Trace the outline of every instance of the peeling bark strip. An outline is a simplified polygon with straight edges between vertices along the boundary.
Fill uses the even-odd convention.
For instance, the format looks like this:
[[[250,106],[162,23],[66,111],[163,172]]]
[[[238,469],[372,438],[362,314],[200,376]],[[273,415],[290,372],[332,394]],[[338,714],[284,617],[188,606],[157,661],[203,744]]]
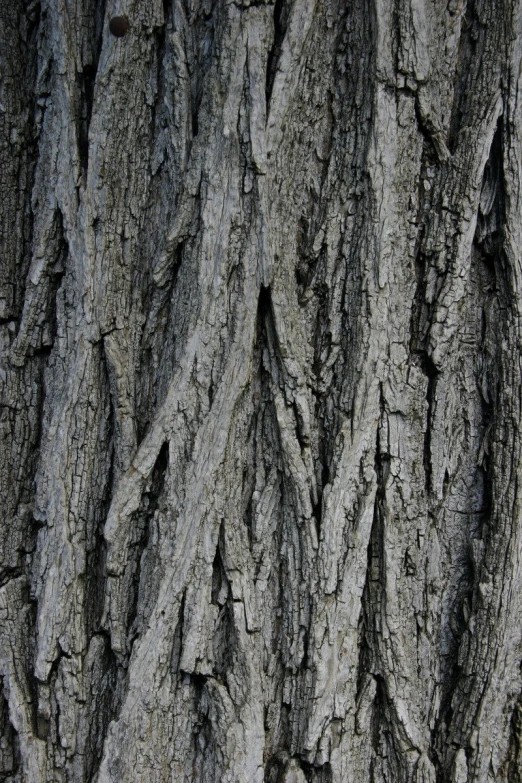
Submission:
[[[12,0],[0,4],[0,253],[1,498],[4,520],[0,530],[0,780],[12,783],[447,783],[522,782],[522,439],[522,3],[518,0],[275,0]]]

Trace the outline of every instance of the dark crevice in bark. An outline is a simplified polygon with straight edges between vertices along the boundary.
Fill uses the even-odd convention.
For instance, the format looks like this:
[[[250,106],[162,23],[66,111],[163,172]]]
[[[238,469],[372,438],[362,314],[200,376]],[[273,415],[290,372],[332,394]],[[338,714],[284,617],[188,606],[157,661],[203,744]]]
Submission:
[[[191,124],[192,134],[194,138],[198,136],[199,131],[198,112],[198,107],[193,106],[191,113]]]
[[[213,563],[212,576],[211,603],[215,605],[223,606],[229,595],[229,585],[224,566],[221,554],[221,548],[223,544],[223,522],[218,536],[218,542]]]
[[[225,536],[225,520],[222,520],[219,533],[217,546],[213,566],[211,599],[213,604],[220,607],[214,629],[213,646],[213,661],[212,674],[215,679],[226,686],[233,701],[237,701],[232,694],[237,692],[235,688],[229,689],[228,679],[229,671],[233,674],[235,684],[242,678],[241,663],[233,604],[233,597],[230,581],[224,564]]]
[[[203,675],[193,674],[186,676],[191,684],[193,693],[194,709],[195,715],[192,728],[193,738],[193,748],[192,753],[193,759],[192,780],[202,782],[216,776],[217,761],[216,756],[216,744],[213,733],[213,728],[209,713],[209,700],[207,696],[207,677]]]
[[[235,626],[234,613],[232,605],[232,598],[229,587],[229,594],[224,605],[220,611],[216,625],[214,637],[214,656],[213,673],[216,678],[226,684],[228,672],[232,672],[237,658],[237,636]]]
[[[5,555],[9,550],[9,532],[18,528],[20,545],[16,548],[16,565],[11,561],[0,563],[0,582],[2,586],[11,580],[31,573],[38,532],[42,526],[42,521],[34,518],[35,479],[40,452],[44,418],[44,405],[46,398],[46,371],[52,346],[57,332],[57,315],[56,296],[61,283],[68,250],[64,237],[61,212],[57,211],[55,218],[57,251],[54,269],[43,284],[47,286],[46,295],[32,351],[32,355],[18,372],[12,388],[19,388],[25,397],[25,407],[20,409],[5,407],[3,424],[9,416],[11,431],[14,435],[17,427],[24,427],[27,443],[23,442],[23,468],[13,480],[13,493],[9,499],[9,507],[3,507],[7,518],[4,526],[6,537],[1,543]],[[7,449],[2,455],[6,464],[13,458]],[[35,622],[35,611],[27,614]],[[30,378],[30,387],[23,378]]]
[[[141,383],[138,387],[137,402],[136,429],[137,441],[141,442],[148,432],[154,412],[160,403],[158,386],[157,367],[164,360],[171,363],[175,345],[179,336],[179,322],[175,322],[175,311],[173,306],[176,301],[178,282],[185,250],[185,242],[181,241],[175,248],[173,261],[169,267],[167,279],[161,288],[154,287],[150,279],[144,283],[145,293],[142,304],[143,311],[150,313],[143,327],[140,350],[141,354]]]
[[[371,711],[370,728],[374,753],[370,766],[371,780],[390,779],[406,779],[408,764],[403,751],[404,743],[402,717],[398,715],[394,700],[389,696],[386,677],[389,671],[386,659],[386,641],[383,635],[382,621],[386,614],[385,592],[386,568],[385,536],[386,506],[386,484],[390,468],[390,457],[380,439],[380,426],[376,438],[375,465],[377,480],[373,523],[368,548],[367,580],[364,593],[363,615],[363,628],[365,632],[365,642],[362,647],[360,659],[359,684],[360,691],[366,673],[370,674],[376,685],[372,703],[366,708]],[[381,423],[385,415],[385,402],[381,392]]]
[[[367,548],[367,561],[364,585],[361,600],[361,610],[358,625],[358,659],[356,693],[356,704],[360,700],[367,675],[372,672],[373,651],[372,644],[372,633],[374,633],[374,621],[372,609],[372,600],[375,590],[371,583],[372,579],[373,558],[376,544],[373,528],[376,523],[376,510],[374,510],[374,518]]]
[[[425,489],[428,494],[432,489],[432,475],[431,452],[432,422],[436,389],[439,372],[432,359],[430,353],[425,346],[429,332],[429,321],[428,308],[426,304],[426,295],[428,263],[421,249],[424,236],[424,225],[422,225],[416,240],[415,264],[416,280],[416,289],[413,302],[410,331],[410,353],[413,359],[421,369],[427,380],[426,399],[427,406],[423,453],[423,461],[425,480]]]
[[[38,413],[36,420],[37,424],[32,432],[30,453],[25,463],[26,477],[17,499],[19,508],[21,503],[25,503],[30,511],[27,521],[27,534],[24,538],[24,550],[20,552],[20,564],[24,554],[33,555],[39,530],[47,523],[34,517],[35,480],[41,448],[46,394],[45,371],[46,358],[37,358],[36,361],[39,365],[36,377],[38,381],[38,393],[36,399],[36,406]],[[28,576],[32,570],[32,557],[26,561],[24,570]]]
[[[264,778],[264,783],[280,783],[284,778],[286,764],[284,759],[277,754],[268,759],[265,765]]]
[[[180,663],[183,647],[183,627],[185,614],[186,600],[186,588],[182,593],[178,614],[176,626],[173,639],[172,650],[170,662],[172,674],[178,674],[180,671]]]
[[[25,17],[28,23],[28,29],[26,35],[27,36],[32,30],[38,26],[40,18],[41,10],[41,4],[40,0],[30,0],[25,3]]]
[[[97,527],[95,535],[95,542],[91,549],[87,549],[86,557],[87,557],[86,573],[85,577],[86,587],[85,591],[86,597],[85,616],[87,637],[91,638],[94,634],[102,632],[100,624],[102,615],[105,588],[106,584],[106,543],[103,537],[103,521]],[[108,480],[107,495],[102,507],[106,511],[101,519],[105,519],[110,499],[110,489],[112,482],[112,462],[111,470]]]
[[[266,81],[266,93],[267,115],[269,110],[272,91],[280,55],[288,21],[289,11],[289,4],[288,0],[275,0],[273,16],[274,26],[274,37],[272,46],[269,52],[267,60]]]
[[[482,420],[482,441],[479,452],[478,470],[482,478],[482,511],[479,535],[484,540],[493,505],[493,472],[491,466],[491,437],[498,410],[500,385],[499,348],[501,337],[499,330],[499,319],[504,320],[500,301],[503,291],[507,293],[506,282],[503,278],[503,230],[506,224],[506,197],[503,166],[504,154],[502,140],[505,132],[502,115],[498,121],[489,156],[484,171],[479,210],[472,252],[481,306],[481,322],[478,328],[478,352],[475,371],[477,386],[480,395]]]
[[[431,449],[433,411],[438,373],[435,366],[427,352],[420,353],[420,363],[424,373],[428,380],[426,395],[426,399],[427,405],[423,452],[423,463],[425,479],[425,488],[427,493],[430,493],[432,489],[432,472]]]
[[[12,474],[7,474],[13,485],[13,494],[4,508],[5,519],[3,540],[0,540],[0,553],[5,556],[9,553],[11,529],[15,533],[15,525],[19,525],[19,538],[10,563],[7,558],[0,565],[0,587],[6,586],[9,582],[24,577],[30,581],[38,533],[42,526],[42,522],[35,519],[33,514],[35,489],[35,477],[37,469],[41,442],[43,413],[45,393],[42,381],[43,371],[43,359],[36,359],[33,378],[36,378],[35,399],[36,414],[34,418],[35,424],[28,432],[29,443],[25,450],[24,470],[18,477],[18,487]],[[29,638],[34,641],[34,630],[36,626],[36,604],[27,588],[23,588],[30,606],[27,615],[27,621],[30,626]],[[16,426],[16,410],[8,410],[12,427]],[[6,449],[3,459],[7,462],[10,456]],[[5,425],[5,419],[1,422]]]
[[[304,426],[300,412],[299,412],[297,404],[295,402],[292,404],[292,408],[296,424],[295,429],[296,438],[302,450],[304,450],[308,444],[308,438],[303,434]]]
[[[522,783],[522,697],[519,697],[516,702],[513,711],[511,719],[511,725],[509,751],[509,765],[508,780],[512,783]]]
[[[51,353],[52,346],[48,345],[42,345],[33,349],[33,357],[38,357],[43,358],[45,362],[49,357]]]
[[[295,269],[295,278],[298,290],[298,296],[300,300],[306,288],[310,277],[309,270],[309,257],[307,252],[308,243],[307,238],[309,227],[309,222],[303,215],[299,220],[297,228],[296,240],[297,246],[297,254],[299,258],[299,262]]]
[[[252,492],[249,492],[249,496],[247,502],[243,516],[243,520],[247,530],[249,545],[250,550],[252,550],[253,538],[253,503]],[[254,447],[253,453],[255,456],[256,450]]]
[[[27,581],[22,592],[26,608],[25,627],[22,626],[20,637],[26,653],[25,666],[29,696],[30,712],[30,718],[36,735],[39,729],[38,722],[38,694],[41,683],[36,676],[34,672],[34,663],[36,655],[37,643],[37,632],[38,603],[32,593],[29,581]]]
[[[214,14],[214,3],[208,3],[208,13],[201,8],[196,12],[188,7],[186,13],[191,22],[188,35],[191,40],[187,54],[187,61],[191,82],[191,121],[193,138],[201,132],[200,111],[205,90],[206,77],[212,65],[212,61],[215,56],[215,36],[217,21]]]
[[[248,451],[247,463],[243,470],[243,520],[247,530],[249,546],[252,552],[254,536],[253,528],[254,518],[254,503],[253,494],[256,483],[256,470],[251,469],[257,465],[257,461],[260,457],[260,453],[262,437],[262,419],[264,411],[264,402],[269,396],[269,379],[263,363],[264,337],[264,312],[260,311],[258,301],[258,309],[256,317],[255,338],[252,361],[253,368],[257,368],[257,372],[253,374],[251,390],[252,394],[252,414],[246,444]]]
[[[322,520],[323,510],[322,501],[323,495],[322,491],[318,491],[318,498],[317,503],[312,505],[312,513],[314,518],[316,522],[317,536],[320,541],[321,530],[322,528]]]
[[[503,139],[505,131],[502,114],[498,120],[488,159],[484,168],[476,230],[474,241],[483,251],[483,261],[489,268],[494,277],[496,273],[499,259],[502,249],[502,230],[506,223],[505,211],[506,207],[506,198],[503,165],[504,154],[503,145]]]
[[[101,500],[99,509],[94,509],[95,517],[90,530],[86,530],[86,573],[85,577],[86,585],[85,591],[86,601],[85,607],[86,633],[89,640],[94,634],[104,633],[101,627],[101,622],[107,578],[106,562],[107,546],[103,533],[106,520],[109,510],[114,489],[115,457],[115,423],[113,405],[107,404],[99,430],[99,441],[102,452],[106,461],[101,470],[105,483],[103,496]],[[101,396],[107,401],[110,396],[108,374],[106,370],[103,380],[105,391]],[[100,368],[108,369],[102,355],[100,356]],[[100,343],[99,349],[101,354],[102,348]]]
[[[366,2],[361,6],[333,6],[338,11],[337,26],[332,44],[335,48],[331,82],[327,111],[331,114],[331,137],[323,168],[325,179],[322,183],[321,195],[306,223],[301,223],[299,236],[306,240],[301,243],[296,279],[301,304],[311,306],[307,299],[313,293],[317,302],[313,369],[314,373],[315,417],[321,430],[318,437],[321,464],[331,465],[334,443],[344,417],[351,419],[357,378],[353,356],[358,355],[361,322],[356,314],[361,312],[361,258],[364,253],[364,219],[371,210],[366,160],[370,147],[374,89],[376,21],[374,3]],[[323,207],[331,199],[336,200],[337,179],[333,174],[334,167],[352,183],[345,196],[351,201],[350,229],[346,231],[335,268],[344,270],[335,286],[326,270],[331,263],[328,259],[328,243],[325,239],[315,257],[310,250],[319,226],[326,227],[329,221]],[[341,325],[335,332],[340,335],[341,346],[333,343],[331,325],[340,319]],[[337,352],[337,357],[332,364],[331,354]]]
[[[500,302],[502,295],[502,231],[505,224],[505,190],[503,178],[503,155],[502,147],[503,123],[500,117],[484,172],[478,218],[471,253],[470,287],[468,294],[470,314],[476,313],[474,328],[474,373],[478,403],[477,420],[473,423],[480,437],[480,445],[476,450],[474,474],[467,481],[472,485],[476,496],[471,507],[462,510],[462,520],[466,525],[467,540],[461,546],[455,561],[457,577],[448,588],[452,590],[449,600],[447,628],[443,628],[445,653],[442,665],[441,698],[439,717],[433,734],[432,745],[436,748],[438,761],[438,782],[442,783],[449,775],[454,754],[448,752],[448,741],[459,732],[463,714],[462,700],[467,700],[470,688],[463,676],[472,644],[472,620],[484,603],[478,582],[484,582],[483,559],[493,533],[491,529],[494,498],[491,440],[498,414],[499,382],[499,346],[504,330],[505,320]]]
[[[292,681],[291,691],[295,694],[290,705],[279,704],[280,723],[274,749],[276,758],[288,760],[299,745],[299,722],[296,715],[301,708],[300,703],[307,679],[309,632],[307,626],[304,597],[301,592],[308,579],[305,551],[307,546],[301,519],[297,518],[295,510],[297,488],[284,463],[285,459],[279,422],[275,409],[273,395],[280,389],[285,393],[286,370],[278,340],[274,309],[270,288],[260,288],[258,309],[258,340],[261,350],[264,372],[268,382],[263,414],[268,426],[264,433],[267,441],[266,454],[278,456],[267,460],[267,466],[281,461],[281,495],[278,506],[283,510],[274,533],[274,551],[278,553],[277,585],[272,588],[277,593],[276,604],[281,609],[273,626],[272,649],[277,655],[281,681]],[[297,408],[290,399],[286,399],[287,406],[293,410],[296,438],[302,448],[308,447],[308,440],[303,434],[303,423]],[[271,776],[277,775],[280,763],[274,759],[269,765]],[[282,719],[287,712],[288,723]],[[268,748],[267,755],[271,758]]]
[[[66,654],[58,642],[58,648],[46,681],[41,683],[32,673],[29,682],[31,697],[31,702],[33,706],[31,717],[33,722],[34,733],[39,739],[46,740],[49,736],[53,742],[59,737],[60,715],[60,706],[57,699],[56,688],[59,676],[62,659],[71,659],[70,655]],[[43,711],[40,709],[39,696],[43,688],[50,694],[50,698],[46,699],[46,705]]]
[[[415,244],[415,275],[416,287],[413,302],[410,329],[410,352],[413,354],[421,352],[423,356],[423,361],[431,361],[425,349],[426,339],[429,327],[428,316],[428,310],[426,302],[427,274],[429,262],[423,250],[426,231],[425,213],[429,213],[432,207],[428,194],[424,192],[419,184],[418,194],[419,202],[416,218],[416,223],[418,227]],[[422,167],[423,175],[429,163],[424,152]],[[431,369],[429,365],[424,369],[430,372]]]
[[[252,480],[245,518],[251,547],[255,540],[253,526],[254,499],[252,494],[254,489],[261,490],[257,483],[260,473],[266,479],[274,466],[280,467],[281,451],[279,432],[273,398],[271,360],[270,354],[271,346],[270,338],[271,328],[272,308],[269,289],[262,287],[259,293],[256,321],[256,336],[252,365],[258,368],[253,384],[253,405],[255,413],[252,425],[252,456],[250,464],[257,468],[252,473]],[[257,536],[256,580],[261,566],[259,547],[259,540]],[[276,490],[279,494],[279,483]]]
[[[10,721],[8,703],[6,698],[4,698],[4,691],[2,682],[0,679],[0,781],[12,781],[17,774],[20,768],[21,761],[18,734]]]
[[[401,27],[404,29],[404,22],[401,26],[401,8],[402,3],[398,0],[391,0],[390,6],[392,6],[391,15],[392,19],[391,28],[393,32],[390,43],[391,47],[391,57],[393,61],[393,68],[395,75],[403,72],[400,66],[401,40]],[[374,13],[380,13],[376,2],[374,4],[375,8]]]
[[[18,130],[23,144],[17,155],[17,179],[22,189],[18,207],[23,213],[20,225],[20,250],[18,258],[13,254],[5,255],[4,239],[0,228],[0,240],[2,253],[3,273],[12,285],[12,297],[6,320],[19,319],[22,312],[27,280],[27,273],[30,266],[35,215],[32,200],[38,157],[38,137],[37,118],[43,108],[37,105],[37,100],[40,96],[36,94],[37,73],[40,65],[38,56],[41,9],[40,1],[31,4],[20,3],[20,15],[15,35],[19,35],[18,42],[20,49],[22,67],[17,79],[23,94],[22,102],[26,111],[22,126]],[[7,151],[4,147],[2,167],[7,171]],[[0,104],[5,100],[5,91],[0,86]],[[8,203],[9,193],[4,189],[1,197]],[[15,226],[9,226],[9,232],[15,230]],[[4,27],[4,34],[10,32]]]
[[[91,679],[87,683],[87,687],[92,697],[92,702],[85,708],[89,710],[86,719],[88,723],[86,742],[84,753],[84,780],[95,780],[102,759],[103,749],[103,739],[106,735],[110,722],[117,719],[121,709],[126,688],[127,672],[119,666],[116,657],[111,649],[109,636],[104,633],[100,633],[96,635],[103,639],[104,645],[93,669]]]
[[[315,471],[317,479],[317,501],[312,503],[312,512],[317,524],[317,536],[320,541],[323,520],[323,500],[325,487],[330,483],[331,477],[331,455],[329,452],[331,448],[331,438],[324,425],[324,420],[320,413],[320,408],[321,396],[315,392],[315,416],[319,426],[318,449],[317,457],[315,460]]]
[[[103,37],[103,26],[105,18],[106,0],[95,0],[94,8],[89,15],[90,32],[93,39],[87,43],[91,51],[90,62],[84,63],[82,71],[77,76],[77,86],[79,98],[78,125],[78,148],[81,165],[85,172],[88,168],[89,150],[89,131],[92,115],[96,77]]]
[[[259,394],[258,405],[264,403],[263,392],[269,394],[270,364],[269,358],[266,354],[270,351],[275,332],[273,320],[274,319],[270,287],[261,286],[259,292],[256,317],[256,338],[255,349],[258,355],[259,381]]]
[[[333,779],[333,772],[330,763],[328,762],[320,766],[313,765],[303,760],[299,763],[308,783],[332,783]]]
[[[372,734],[372,744],[376,754],[378,746],[378,724],[381,717],[383,683],[380,674],[379,647],[379,637],[381,630],[383,587],[384,508],[385,496],[384,483],[389,464],[389,458],[383,454],[380,441],[380,424],[384,410],[384,403],[381,390],[381,418],[376,435],[375,468],[377,484],[372,525],[368,542],[365,581],[361,599],[361,611],[358,627],[359,650],[357,676],[356,699],[357,710],[356,719],[356,730],[360,732],[369,730]],[[362,705],[369,682],[369,676],[378,684],[371,703]],[[359,714],[363,708],[371,717],[369,727],[361,723],[365,718]]]
[[[373,616],[371,624],[369,622],[368,627],[372,627],[374,634],[379,632],[375,622],[376,618],[375,611],[380,617],[382,597],[382,586],[384,559],[384,522],[385,484],[390,462],[389,456],[383,453],[381,449],[379,426],[377,433],[377,441],[375,457],[375,470],[377,478],[377,486],[375,498],[374,513],[368,548],[369,580],[370,587],[369,594],[371,599],[369,603]]]
[[[461,30],[457,60],[456,73],[454,79],[455,88],[448,137],[448,149],[453,154],[457,145],[460,131],[465,123],[467,109],[470,98],[470,88],[476,75],[477,63],[477,53],[483,48],[478,46],[481,24],[477,12],[477,0],[466,0],[466,9],[462,17]]]
[[[302,658],[296,661],[296,654],[299,644],[298,635],[302,629],[302,622],[297,629],[296,616],[299,616],[298,593],[296,588],[302,581],[301,555],[299,537],[295,530],[295,513],[292,509],[291,491],[282,480],[279,506],[281,510],[274,535],[275,541],[274,551],[277,555],[277,566],[273,565],[274,579],[273,592],[276,596],[277,614],[272,623],[271,645],[273,654],[276,658],[279,683],[274,695],[278,702],[279,726],[270,750],[266,748],[266,756],[279,758],[285,765],[296,748],[297,713],[299,709],[298,694],[304,672],[302,666]],[[275,423],[275,436],[279,440],[279,431]],[[279,442],[274,448],[280,451],[281,447]]]
[[[9,581],[13,580],[25,575],[25,570],[21,567],[8,567],[2,567],[0,571],[0,588],[5,586]]]
[[[130,576],[127,624],[130,646],[141,633],[146,619],[144,615],[146,608],[140,605],[140,586],[146,582],[154,570],[155,560],[158,554],[149,547],[150,527],[160,506],[169,464],[169,445],[166,441],[161,448],[146,489],[142,496],[140,505],[135,515],[135,528],[132,551],[129,561]],[[155,599],[153,584],[151,580],[149,586],[147,606],[151,607]]]
[[[259,336],[261,330],[265,330],[267,321],[273,318],[272,304],[270,287],[261,286],[260,288],[258,301],[257,312],[258,336]]]
[[[282,751],[271,757],[267,762],[265,766],[264,783],[285,783],[297,780],[297,774],[301,771],[308,783],[332,783],[333,775],[331,766],[328,762],[320,766],[313,765],[299,758],[294,757],[290,757],[288,753]]]
[[[395,749],[394,736],[394,730],[390,720],[390,708],[384,678],[379,674],[375,674],[376,690],[373,705],[373,718],[371,727],[373,752],[370,767],[370,781],[385,779],[400,780],[401,765]]]
[[[86,171],[88,167],[89,150],[88,135],[92,114],[94,87],[96,76],[96,65],[86,65],[81,73],[77,77],[77,85],[80,98],[80,107],[78,117],[78,151],[82,168]]]
[[[155,29],[156,41],[156,50],[155,54],[156,62],[156,92],[155,99],[151,107],[151,118],[150,125],[152,137],[151,140],[151,149],[153,149],[153,145],[157,143],[158,137],[165,123],[165,119],[160,109],[164,105],[166,90],[166,66],[167,44],[167,27],[170,20],[170,7],[166,0],[164,0],[164,25]],[[157,168],[154,169],[154,177],[158,174],[162,164],[158,164]]]
[[[26,363],[28,356],[43,356],[46,361],[49,357],[58,331],[58,311],[57,298],[65,278],[69,253],[69,248],[65,233],[63,216],[60,209],[56,209],[53,215],[53,224],[54,232],[51,236],[47,249],[48,257],[45,270],[35,289],[35,285],[29,282],[34,303],[40,305],[37,318],[28,313],[19,323],[18,336],[21,330],[26,330],[22,345],[13,360],[19,367]]]
[[[224,727],[216,724],[216,712],[212,705],[213,691],[212,683],[219,683],[227,688],[226,677],[226,672],[236,661],[236,656],[231,652],[226,663],[222,679],[220,671],[214,676],[202,674],[195,672],[181,674],[185,681],[190,684],[194,703],[194,717],[192,723],[192,734],[194,738],[192,775],[191,780],[198,781],[216,780],[221,779],[224,758],[221,752],[220,734]],[[233,614],[230,608],[229,617],[233,624]],[[232,698],[231,690],[228,695]],[[232,641],[233,648],[236,642]],[[225,616],[222,612],[221,619]]]
[[[285,371],[278,339],[276,321],[272,299],[272,295],[270,287],[261,286],[259,294],[257,314],[257,323],[261,325],[262,331],[262,343],[267,353],[268,364],[264,363],[265,370],[271,376],[274,383],[280,383],[280,379],[285,377]],[[299,427],[298,421],[296,419],[296,434]]]
[[[298,222],[296,238],[298,262],[294,272],[297,289],[298,302],[304,308],[313,294],[318,301],[319,307],[326,314],[327,310],[326,303],[328,289],[321,277],[324,273],[326,254],[326,247],[324,241],[318,253],[313,251],[313,244],[320,220],[325,216],[320,215],[314,204],[310,204],[307,216],[302,216]]]
[[[64,280],[66,273],[69,254],[69,248],[64,229],[62,212],[58,209],[57,214],[57,221],[56,240],[57,246],[56,259],[50,271],[50,285],[48,310],[42,337],[42,348],[51,350],[54,344],[58,331],[58,309],[57,298],[60,293],[60,289]]]
[[[460,577],[456,585],[449,611],[448,627],[442,630],[444,635],[445,653],[441,668],[442,674],[440,706],[439,710],[440,720],[438,728],[443,737],[446,728],[450,725],[453,714],[452,699],[462,675],[462,667],[461,663],[463,648],[467,641],[465,636],[468,632],[468,623],[473,591],[475,575],[475,570],[470,550],[464,552],[457,566],[459,570]]]

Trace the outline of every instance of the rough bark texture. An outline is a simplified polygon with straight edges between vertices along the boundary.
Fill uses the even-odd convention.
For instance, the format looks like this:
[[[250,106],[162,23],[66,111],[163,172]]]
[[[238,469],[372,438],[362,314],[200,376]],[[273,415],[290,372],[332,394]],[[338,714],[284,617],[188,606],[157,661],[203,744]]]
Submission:
[[[520,0],[106,0],[3,0],[0,4],[0,359],[1,423],[0,634],[0,780],[12,783],[220,783],[481,783],[522,781],[522,366],[522,10]],[[111,36],[108,20],[124,13],[130,24],[125,37]]]

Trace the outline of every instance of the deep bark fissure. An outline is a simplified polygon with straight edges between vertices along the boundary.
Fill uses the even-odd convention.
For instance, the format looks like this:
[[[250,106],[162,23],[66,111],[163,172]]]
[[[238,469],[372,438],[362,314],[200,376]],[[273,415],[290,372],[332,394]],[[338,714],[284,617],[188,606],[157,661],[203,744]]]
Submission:
[[[273,11],[273,40],[272,45],[268,54],[266,73],[266,88],[265,86],[266,97],[267,113],[270,107],[270,103],[275,76],[281,51],[282,43],[285,35],[289,10],[289,0],[275,0]]]
[[[169,445],[166,441],[161,447],[147,486],[141,498],[140,505],[134,518],[135,530],[132,543],[133,551],[131,556],[134,563],[134,567],[131,582],[129,586],[130,594],[128,601],[127,627],[129,636],[129,654],[131,654],[134,641],[139,636],[143,626],[146,622],[146,616],[138,616],[140,597],[140,588],[147,579],[149,571],[153,570],[154,566],[155,553],[150,551],[151,541],[151,534],[150,527],[155,521],[157,514],[161,512],[162,497],[169,465]],[[147,562],[145,559],[148,554]]]
[[[0,738],[2,742],[2,751],[0,759],[0,780],[7,781],[18,773],[21,761],[17,733],[10,721],[8,703],[4,696],[3,688],[0,688]]]
[[[78,130],[78,148],[81,166],[87,172],[89,157],[89,130],[92,116],[96,78],[102,45],[103,28],[106,18],[106,0],[92,0],[94,7],[89,9],[89,19],[91,39],[86,41],[86,48],[91,50],[90,55],[77,76],[77,87],[79,95]]]

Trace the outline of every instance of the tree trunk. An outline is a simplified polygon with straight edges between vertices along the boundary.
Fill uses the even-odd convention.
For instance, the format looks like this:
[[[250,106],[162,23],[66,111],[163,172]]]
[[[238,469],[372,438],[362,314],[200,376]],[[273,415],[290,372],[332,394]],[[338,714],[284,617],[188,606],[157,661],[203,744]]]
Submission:
[[[516,0],[141,0],[5,0],[0,5],[1,458],[0,603],[0,780],[12,783],[481,783],[522,781],[522,366],[522,2]],[[125,15],[129,30],[110,28],[109,19]]]

